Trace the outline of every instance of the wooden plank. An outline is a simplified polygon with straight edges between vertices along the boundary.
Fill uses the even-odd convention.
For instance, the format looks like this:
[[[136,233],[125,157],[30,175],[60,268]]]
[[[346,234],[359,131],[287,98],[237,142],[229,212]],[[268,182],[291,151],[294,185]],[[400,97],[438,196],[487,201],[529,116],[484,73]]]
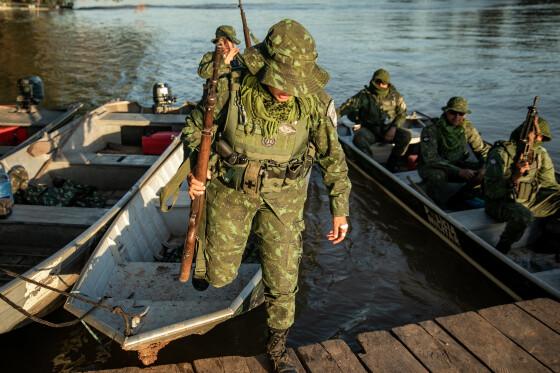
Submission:
[[[267,373],[273,370],[272,369],[270,363],[265,355],[263,354],[257,356],[251,357],[246,357],[245,362],[249,369],[251,373]]]
[[[484,309],[477,312],[500,331],[519,345],[553,371],[560,371],[560,335],[549,328],[515,305],[511,304],[507,305],[499,306]]]
[[[548,370],[530,355],[512,342],[478,314],[474,312],[469,312],[452,316],[437,318],[436,321],[442,326],[454,337],[459,341],[492,370],[497,371],[520,372],[548,372]]]
[[[338,366],[343,372],[366,373],[365,369],[350,348],[344,341],[339,339],[323,341],[321,344],[334,360]]]
[[[298,373],[306,373],[306,371],[303,366],[303,365],[300,361],[294,349],[290,348],[288,349],[288,353],[291,359],[291,361],[295,368]]]
[[[373,372],[393,372],[397,373],[404,372],[428,372],[422,365],[399,341],[392,337],[390,333],[386,331],[376,331],[359,334],[357,338],[365,353],[360,353],[359,357],[369,370]]]
[[[224,370],[220,359],[216,358],[209,358],[203,359],[195,360],[192,365],[196,373],[229,373]]]
[[[411,324],[392,329],[393,332],[406,347],[432,372],[489,372],[489,370],[432,321],[425,321],[419,325]]]
[[[244,358],[239,356],[225,356],[220,358],[223,368],[225,372],[247,373],[251,373],[246,363]]]
[[[544,298],[541,298],[532,300],[517,302],[516,304],[531,315],[536,318],[555,331],[560,334],[560,303],[550,299]]]
[[[195,373],[190,363],[181,363],[179,364],[173,364],[154,366],[147,367],[143,368],[135,367],[129,367],[113,369],[102,370],[92,371],[86,371],[85,373],[144,373]]]
[[[311,373],[318,373],[327,372],[338,373],[343,371],[338,366],[336,362],[320,343],[301,347],[297,348],[297,353],[306,369]]]

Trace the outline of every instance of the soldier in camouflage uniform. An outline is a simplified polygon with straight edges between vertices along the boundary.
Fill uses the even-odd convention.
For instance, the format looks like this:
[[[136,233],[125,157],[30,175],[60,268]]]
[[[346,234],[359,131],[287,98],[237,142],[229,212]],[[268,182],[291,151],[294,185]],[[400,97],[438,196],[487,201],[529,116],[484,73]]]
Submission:
[[[484,165],[490,146],[484,142],[479,133],[469,120],[464,117],[470,113],[467,100],[461,97],[452,97],[443,109],[443,114],[436,122],[425,127],[422,131],[421,137],[420,158],[418,170],[421,177],[426,184],[428,195],[440,206],[444,206],[448,202],[445,198],[446,185],[450,182],[465,182],[468,188],[461,188],[461,195],[467,195],[468,190],[481,184],[484,173]],[[477,161],[469,160],[470,154],[468,145],[476,157]],[[457,195],[452,199],[459,199]]]
[[[249,234],[252,230],[258,239],[263,276],[269,333],[267,353],[277,372],[296,372],[289,360],[285,346],[288,330],[293,323],[298,279],[298,269],[302,253],[303,210],[307,194],[307,181],[313,160],[317,162],[328,190],[334,226],[326,237],[336,245],[346,237],[350,186],[344,154],[338,141],[334,103],[323,89],[329,78],[328,73],[316,64],[317,55],[313,38],[301,24],[292,20],[283,20],[271,27],[264,42],[248,50],[251,58],[248,70],[231,73],[231,90],[217,92],[227,98],[216,101],[224,103],[223,107],[216,107],[214,133],[218,133],[214,142],[215,153],[210,179],[206,187],[189,174],[189,195],[194,199],[206,190],[207,210],[205,255],[207,266],[206,280],[215,287],[224,287],[236,277]],[[195,160],[203,121],[203,108],[199,106],[187,118],[183,136],[190,159]]]
[[[394,143],[394,147],[387,162],[387,168],[391,171],[395,171],[397,162],[407,151],[411,138],[411,133],[407,130],[400,127],[406,120],[406,104],[403,98],[391,82],[389,72],[383,69],[378,69],[373,75],[369,85],[343,103],[337,111],[339,116],[346,116],[355,123],[360,125],[356,132],[353,140],[357,147],[367,154],[371,155],[370,146],[377,142]]]
[[[513,244],[521,238],[526,228],[535,218],[559,216],[560,204],[560,186],[556,180],[554,166],[549,154],[540,143],[551,140],[551,132],[548,122],[543,118],[535,117],[535,124],[529,136],[529,141],[534,141],[533,152],[529,156],[530,162],[523,160],[514,166],[520,170],[515,180],[513,176],[514,159],[521,130],[521,125],[512,133],[511,141],[498,141],[489,153],[484,181],[486,202],[486,212],[496,220],[507,222],[506,227],[500,238],[496,248],[503,253],[507,253]]]
[[[232,26],[222,25],[216,29],[215,37],[211,42],[220,44],[224,53],[224,57],[221,62],[218,72],[221,77],[218,82],[219,86],[217,90],[224,91],[228,90],[227,83],[228,82],[227,75],[233,70],[243,68],[244,65],[242,57],[237,46],[240,42],[236,35],[236,31]],[[213,69],[213,57],[214,51],[206,52],[199,64],[198,75],[205,80],[211,78]]]

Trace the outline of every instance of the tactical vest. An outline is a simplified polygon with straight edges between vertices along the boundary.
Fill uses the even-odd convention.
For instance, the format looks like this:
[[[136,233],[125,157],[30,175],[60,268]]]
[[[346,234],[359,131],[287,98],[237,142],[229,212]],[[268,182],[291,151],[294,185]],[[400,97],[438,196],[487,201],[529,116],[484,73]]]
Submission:
[[[530,165],[530,168],[526,175],[522,175],[518,180],[518,184],[517,193],[515,197],[515,201],[522,204],[527,204],[534,200],[538,191],[539,187],[537,178],[538,172],[543,163],[542,154],[535,149],[533,149],[533,158]],[[507,159],[504,159],[504,164],[509,165],[506,169],[504,176],[511,177],[513,170],[513,164],[516,151],[516,145],[511,142],[502,142],[500,141],[495,144],[503,149]]]
[[[381,98],[371,93],[366,87],[365,92],[368,99],[368,104],[363,113],[360,113],[362,123],[366,123],[366,125],[378,135],[382,136],[389,128],[392,120],[396,117],[396,110],[398,103],[399,95],[390,87],[391,91],[386,96]],[[379,135],[377,131],[380,131]]]
[[[311,116],[299,118],[292,123],[280,123],[274,144],[267,144],[262,134],[260,126],[254,123],[255,118],[245,111],[240,92],[240,87],[245,77],[238,72],[232,72],[231,77],[227,118],[216,145],[216,152],[221,156],[218,162],[219,174],[223,182],[230,187],[250,193],[277,191],[299,179],[306,176],[311,166],[313,156],[309,144],[309,130],[311,126]],[[224,152],[220,142],[224,140],[233,152],[228,155],[229,151]]]

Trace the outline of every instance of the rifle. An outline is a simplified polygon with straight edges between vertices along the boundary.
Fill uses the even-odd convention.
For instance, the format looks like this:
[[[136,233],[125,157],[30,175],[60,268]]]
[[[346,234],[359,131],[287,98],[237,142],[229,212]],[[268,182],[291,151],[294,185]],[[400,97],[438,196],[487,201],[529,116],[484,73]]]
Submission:
[[[246,48],[250,48],[251,47],[251,43],[250,32],[248,27],[246,18],[244,10],[242,4],[241,0],[238,1],[238,6],[240,10],[243,28],[244,39],[246,47]]]
[[[512,176],[512,180],[515,180],[521,176],[520,171],[517,165],[522,160],[528,160],[533,148],[533,141],[530,141],[529,134],[534,130],[535,124],[535,117],[538,115],[536,106],[539,96],[535,96],[532,105],[528,107],[528,110],[526,118],[522,126],[519,138],[517,144],[516,153],[514,159]],[[515,195],[518,191],[518,186],[515,186]],[[538,134],[538,127],[537,132]]]
[[[199,148],[199,152],[195,169],[195,178],[205,184],[206,183],[212,139],[212,130],[214,119],[214,111],[216,103],[216,89],[219,76],[219,68],[223,55],[222,49],[217,43],[213,57],[213,67],[212,76],[208,81],[206,94],[204,100],[204,109],[203,128],[201,132],[201,139]],[[203,215],[203,210],[205,203],[205,196],[204,194],[195,198],[191,204],[187,235],[184,243],[179,280],[184,283],[189,280],[200,220]]]

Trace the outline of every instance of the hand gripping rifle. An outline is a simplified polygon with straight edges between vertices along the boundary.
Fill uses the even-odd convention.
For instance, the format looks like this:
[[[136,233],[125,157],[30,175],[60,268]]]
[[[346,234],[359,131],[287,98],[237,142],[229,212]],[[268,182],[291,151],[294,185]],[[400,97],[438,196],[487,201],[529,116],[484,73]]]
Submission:
[[[538,115],[536,106],[539,98],[539,96],[535,96],[532,105],[528,107],[528,112],[525,120],[522,126],[519,138],[517,142],[517,147],[513,165],[512,180],[515,180],[524,175],[520,175],[520,170],[517,164],[521,161],[529,161],[530,154],[532,153],[534,142],[529,139],[529,135],[536,128],[535,119]],[[516,195],[518,191],[518,186],[514,186],[514,191]],[[539,132],[537,127],[535,133]]]
[[[205,184],[206,183],[212,139],[212,130],[214,119],[214,111],[216,103],[216,89],[219,76],[219,67],[222,61],[222,50],[217,43],[213,57],[213,67],[212,76],[208,81],[206,95],[204,99],[204,109],[203,128],[201,132],[201,139],[199,148],[199,152],[195,169],[195,178]],[[184,283],[189,280],[196,242],[198,229],[205,202],[205,196],[204,194],[195,198],[191,204],[187,235],[185,240],[181,262],[181,270],[179,280]]]
[[[238,1],[238,6],[240,10],[243,28],[244,39],[246,47],[246,48],[250,48],[251,46],[251,41],[250,32],[248,27],[246,18],[244,10],[242,4],[241,0]]]

